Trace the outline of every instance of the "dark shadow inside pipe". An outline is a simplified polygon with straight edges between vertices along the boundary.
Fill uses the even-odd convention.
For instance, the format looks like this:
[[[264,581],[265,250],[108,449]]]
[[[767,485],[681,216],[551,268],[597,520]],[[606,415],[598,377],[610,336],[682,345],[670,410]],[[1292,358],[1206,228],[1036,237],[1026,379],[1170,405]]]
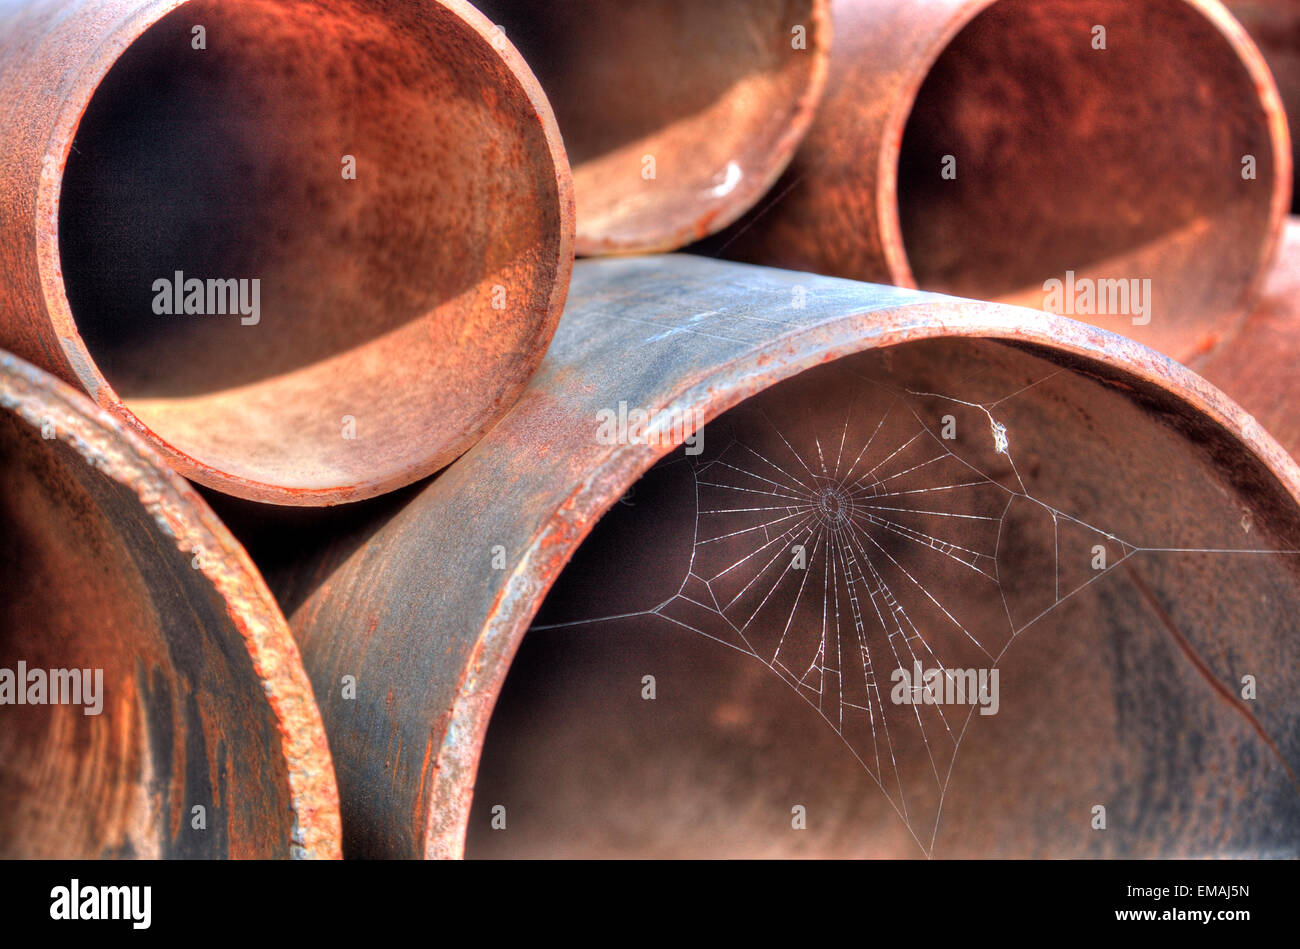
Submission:
[[[214,591],[129,489],[98,472],[62,441],[43,439],[39,431],[7,413],[0,414],[0,567],[6,579],[0,603],[0,856],[46,858],[290,856],[293,820],[278,728],[238,634]]]
[[[1289,634],[1300,591],[1300,509],[1274,478],[1225,431],[1169,394],[1114,369],[1039,349],[962,339],[906,344],[843,359],[776,385],[705,426],[702,454],[672,453],[608,510],[557,581],[518,652],[493,714],[475,783],[467,856],[724,857],[1008,857],[1290,855],[1300,854],[1300,710],[1295,701],[1300,648]],[[928,704],[896,675],[915,666],[959,675],[998,672],[996,691]],[[1270,701],[1241,700],[1242,676],[1269,681]],[[1106,808],[1108,831],[1094,830],[1095,806]]]
[[[537,75],[553,105],[574,172],[580,233],[627,242],[651,240],[691,224],[740,184],[740,176],[765,173],[772,165],[776,145],[793,119],[793,105],[807,89],[815,60],[812,51],[792,49],[792,29],[802,25],[812,42],[811,4],[805,0],[721,0],[704,4],[690,0],[566,0],[543,3],[514,0],[487,0],[476,5],[503,30]],[[654,158],[653,176],[648,177],[647,157]]]
[[[373,498],[344,505],[320,507],[271,506],[200,488],[205,500],[254,561],[285,616],[292,618],[301,605],[312,598],[338,567],[382,533],[384,527],[427,487],[432,479],[427,479]]]
[[[1226,39],[1203,13],[1178,0],[1134,4],[1121,0],[1000,0],[971,21],[939,56],[920,89],[907,124],[898,163],[898,205],[903,242],[918,285],[981,299],[1008,299],[1043,307],[1046,281],[1072,271],[1082,279],[1150,280],[1159,313],[1153,326],[1132,325],[1127,313],[1098,313],[1098,321],[1176,355],[1213,326],[1216,317],[1237,311],[1263,251],[1258,242],[1271,214],[1274,169],[1268,127],[1251,77]]]
[[[78,128],[61,189],[60,244],[64,282],[77,326],[95,362],[128,406],[162,437],[207,464],[258,480],[314,488],[391,475],[414,463],[431,430],[445,437],[482,424],[544,323],[554,266],[539,251],[560,239],[553,159],[516,81],[481,38],[443,7],[340,0],[328,3],[195,0],[168,14],[125,51],[98,88]],[[341,437],[345,416],[352,416],[368,450]],[[503,287],[510,309],[492,308],[495,286]]]

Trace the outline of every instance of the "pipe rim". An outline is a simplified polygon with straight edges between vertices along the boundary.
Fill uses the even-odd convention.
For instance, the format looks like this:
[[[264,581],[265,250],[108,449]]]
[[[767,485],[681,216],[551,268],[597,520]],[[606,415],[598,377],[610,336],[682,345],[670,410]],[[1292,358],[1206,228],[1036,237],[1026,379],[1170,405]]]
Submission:
[[[70,78],[71,93],[61,100],[57,120],[46,141],[44,158],[35,196],[35,248],[42,303],[63,352],[56,354],[95,403],[113,413],[181,474],[204,486],[244,499],[293,506],[325,506],[379,496],[431,475],[459,456],[493,426],[501,413],[449,444],[437,457],[425,457],[387,475],[358,483],[316,488],[291,488],[226,472],[178,448],[150,428],[128,406],[102,372],[79,333],[63,281],[59,223],[62,181],[77,130],[101,84],[124,51],[166,16],[192,0],[154,0],[119,20],[90,58]],[[538,338],[544,344],[532,348],[520,362],[521,377],[498,393],[495,404],[508,407],[519,397],[544,357],[566,301],[576,245],[573,180],[564,146],[552,109],[538,81],[511,42],[499,40],[496,27],[467,0],[421,0],[443,6],[500,57],[537,116],[542,137],[554,168],[560,225],[554,262],[555,275]]]
[[[1203,415],[1263,465],[1300,508],[1300,465],[1243,409],[1212,384],[1173,359],[1119,334],[1053,314],[1002,304],[971,301],[935,294],[933,300],[844,317],[834,329],[835,340],[816,341],[816,329],[802,331],[812,342],[802,349],[790,338],[752,350],[727,368],[723,388],[710,387],[708,379],[679,390],[668,404],[682,413],[700,411],[705,425],[758,392],[816,366],[861,352],[927,339],[960,337],[1032,344],[1044,350],[1099,363],[1159,389]],[[485,619],[465,667],[456,699],[441,728],[429,738],[439,742],[425,819],[425,857],[463,859],[476,775],[495,704],[516,653],[540,605],[565,566],[607,509],[661,458],[677,446],[612,446],[601,465],[589,471],[585,482],[575,487],[563,509],[555,509],[527,542],[524,554]]]
[[[301,657],[285,618],[247,554],[190,484],[169,468],[152,447],[112,415],[67,384],[7,352],[0,349],[0,407],[39,432],[47,416],[55,422],[56,437],[102,475],[134,494],[155,523],[159,537],[170,538],[182,553],[204,552],[197,567],[226,608],[227,618],[243,642],[280,735],[294,819],[293,852],[295,857],[341,859],[341,829],[338,793],[324,727]]]
[[[785,130],[769,153],[758,174],[746,174],[717,210],[688,224],[683,224],[653,240],[633,239],[614,234],[585,232],[579,226],[576,238],[576,253],[581,256],[624,255],[672,252],[724,230],[753,209],[772,189],[787,170],[815,119],[826,86],[834,38],[831,11],[832,0],[810,0],[808,52],[812,61],[807,83],[799,96],[790,106]]]
[[[1191,13],[1200,16],[1227,43],[1255,87],[1266,116],[1275,177],[1268,226],[1261,239],[1258,256],[1259,264],[1250,284],[1242,291],[1231,315],[1233,327],[1239,326],[1261,294],[1269,266],[1279,249],[1291,199],[1293,168],[1290,134],[1281,97],[1273,76],[1256,44],[1220,0],[1178,0]],[[877,157],[878,191],[876,198],[881,243],[891,282],[904,288],[918,287],[903,239],[898,197],[898,174],[904,133],[923,84],[941,56],[971,22],[1001,0],[973,0],[953,11],[913,67],[885,120],[881,149]]]

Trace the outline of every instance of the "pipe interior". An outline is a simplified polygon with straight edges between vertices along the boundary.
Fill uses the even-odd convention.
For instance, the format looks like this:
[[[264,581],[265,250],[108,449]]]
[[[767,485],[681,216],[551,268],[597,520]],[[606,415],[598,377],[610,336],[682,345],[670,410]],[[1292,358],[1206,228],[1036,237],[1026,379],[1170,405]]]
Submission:
[[[1149,325],[1135,325],[1129,314],[1073,313],[1180,357],[1211,341],[1223,315],[1239,311],[1264,254],[1276,176],[1267,121],[1250,75],[1229,43],[1208,19],[1181,0],[1130,3],[1125,0],[1000,0],[975,17],[940,54],[920,90],[905,129],[898,167],[898,210],[905,249],[919,286],[982,299],[1005,299],[1042,309],[1049,278],[1150,279],[1154,311]],[[1254,156],[1256,178],[1243,181],[1243,157]],[[956,179],[943,178],[944,156],[956,158]],[[1105,50],[1094,49],[1094,27],[1105,27]]]
[[[540,124],[514,77],[483,38],[438,4],[392,4],[373,1],[194,0],[164,17],[126,49],[99,86],[77,130],[62,184],[59,239],[63,278],[74,317],[90,355],[130,410],[166,441],[204,464],[243,478],[292,488],[321,489],[429,472],[434,457],[491,422],[549,339],[549,307],[561,230],[555,165]],[[159,314],[158,280],[174,281],[177,273],[203,281],[203,313]],[[208,280],[246,280],[245,311],[215,316],[224,299],[208,295]],[[252,280],[259,281],[258,322],[251,323]],[[195,49],[197,27],[203,27],[205,48]]]
[[[666,249],[714,232],[746,209],[735,205],[738,190],[752,193],[754,177],[763,179],[777,172],[779,143],[795,119],[794,104],[807,92],[814,68],[812,8],[810,0],[641,0],[567,0],[551,3],[487,0],[476,5],[506,32],[540,80],[554,108],[574,172],[580,251],[639,247]],[[808,49],[792,49],[792,30],[800,24],[808,31]],[[654,159],[653,177],[646,177],[647,155]]]
[[[466,852],[470,857],[1159,857],[1300,854],[1300,707],[1296,702],[1300,648],[1291,632],[1300,598],[1300,558],[1293,554],[1209,553],[1220,549],[1300,550],[1300,508],[1270,473],[1226,432],[1167,393],[1100,364],[988,340],[949,339],[906,344],[849,357],[782,382],[706,425],[702,454],[672,453],[609,509],[563,571],[519,648],[492,716],[476,779]],[[895,671],[918,660],[926,670],[999,670],[997,712],[984,716],[970,704],[912,706],[894,702]],[[1236,701],[1244,674],[1257,677],[1258,700]],[[1097,805],[1106,807],[1107,832],[1091,827]]]
[[[48,702],[50,670],[91,670],[79,680],[95,689],[96,703],[83,691],[82,704],[18,704],[12,691],[0,706],[0,857],[51,858],[289,856],[293,826],[288,784],[277,727],[241,641],[212,588],[141,506],[134,492],[99,473],[62,441],[44,439],[38,431],[8,412],[0,414],[0,567],[6,578],[6,595],[0,599],[0,669],[17,676],[23,661],[29,678],[23,697],[37,699],[35,670],[43,670]],[[196,806],[202,807],[205,829],[195,829]],[[95,670],[101,670],[102,687],[94,688]]]

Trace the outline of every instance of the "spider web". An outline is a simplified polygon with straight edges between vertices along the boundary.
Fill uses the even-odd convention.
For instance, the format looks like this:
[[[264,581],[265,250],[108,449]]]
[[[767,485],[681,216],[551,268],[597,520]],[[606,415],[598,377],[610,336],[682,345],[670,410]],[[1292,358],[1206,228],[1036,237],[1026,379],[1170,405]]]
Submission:
[[[979,704],[926,704],[913,671],[938,669],[945,678],[965,669],[993,670],[1014,639],[1068,599],[1140,552],[1293,553],[1297,551],[1140,547],[1030,496],[1015,464],[1011,435],[994,414],[998,406],[1060,373],[1056,371],[999,400],[981,404],[929,392],[902,390],[869,380],[837,423],[776,421],[758,397],[732,411],[723,447],[697,459],[681,454],[660,464],[691,464],[695,491],[694,537],[688,567],[677,593],[649,611],[532,627],[538,630],[651,614],[734,649],[764,664],[810,705],[840,738],[886,797],[924,854],[931,856],[958,746]],[[1051,518],[1051,541],[1038,600],[1009,588],[999,567],[1014,526],[1027,516]],[[945,404],[986,426],[982,453],[973,460],[916,410],[918,400]],[[892,699],[899,669],[908,672],[913,702]],[[1086,565],[1061,553],[1063,548],[1088,553]]]

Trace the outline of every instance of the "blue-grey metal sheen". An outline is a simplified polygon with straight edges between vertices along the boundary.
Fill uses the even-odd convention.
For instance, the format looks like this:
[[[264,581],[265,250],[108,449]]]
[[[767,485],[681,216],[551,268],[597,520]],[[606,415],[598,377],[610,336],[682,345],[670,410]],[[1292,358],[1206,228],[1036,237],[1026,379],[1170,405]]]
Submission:
[[[355,857],[460,856],[478,762],[493,705],[519,643],[550,586],[595,522],[672,446],[598,438],[599,417],[625,403],[654,417],[710,420],[761,391],[814,367],[862,352],[935,339],[977,348],[984,339],[1108,381],[1113,399],[1160,405],[1148,425],[1165,431],[1189,418],[1235,452],[1235,463],[1268,488],[1257,500],[1290,529],[1299,523],[1300,478],[1293,463],[1252,420],[1211,386],[1167,358],[1096,327],[1025,309],[685,255],[581,261],[576,265],[566,311],[540,370],[512,410],[472,449],[438,476],[384,508],[373,521],[270,580],[286,608],[320,703],[337,769],[344,816],[345,854]],[[948,367],[955,378],[978,369],[975,363]],[[355,699],[342,694],[346,675],[355,681]]]

